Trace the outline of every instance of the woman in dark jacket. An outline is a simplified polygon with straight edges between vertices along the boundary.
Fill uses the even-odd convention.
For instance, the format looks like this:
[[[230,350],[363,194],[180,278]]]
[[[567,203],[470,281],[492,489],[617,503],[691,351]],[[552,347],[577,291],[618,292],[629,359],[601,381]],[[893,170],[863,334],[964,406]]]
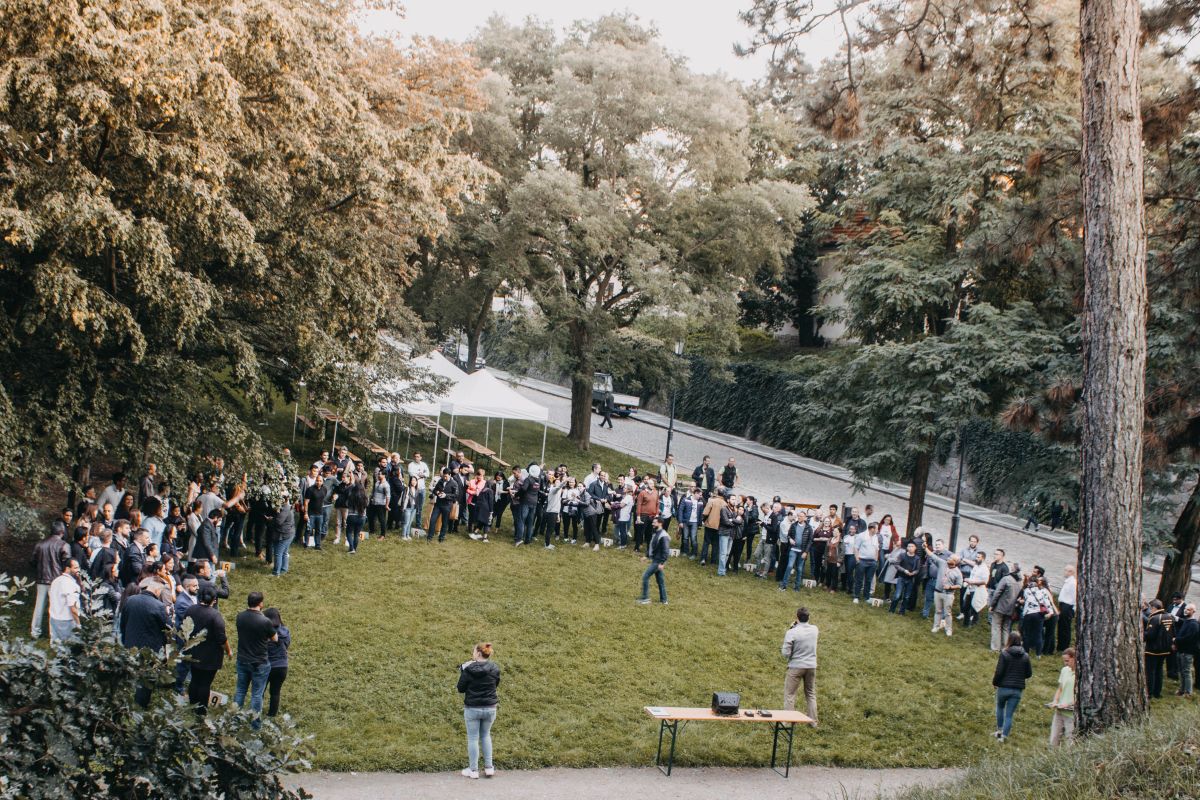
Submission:
[[[473,526],[481,535],[483,541],[488,541],[488,537],[495,505],[496,485],[495,481],[484,481],[483,485],[475,495],[473,504],[471,506],[471,522]]]
[[[1008,646],[1000,653],[993,680],[993,685],[996,689],[996,718],[997,728],[993,735],[1002,742],[1006,740],[1010,733],[1014,714],[1019,703],[1027,680],[1032,676],[1031,660],[1022,645],[1022,636],[1018,633],[1011,633],[1008,640]]]
[[[467,732],[467,742],[469,766],[461,772],[466,777],[474,779],[480,777],[477,770],[481,744],[485,777],[492,777],[495,773],[493,761],[492,742],[490,731],[496,717],[498,702],[497,690],[501,679],[499,666],[489,660],[494,649],[490,643],[480,643],[475,646],[472,660],[461,664],[457,686],[458,691],[464,694],[464,716]]]
[[[274,717],[278,712],[282,685],[287,677],[289,662],[289,652],[291,641],[290,631],[282,622],[278,609],[272,607],[266,609],[262,614],[274,624],[278,639],[268,642],[267,649],[270,668],[268,679],[269,702],[267,716]]]
[[[354,480],[350,486],[343,494],[347,507],[346,528],[347,545],[351,554],[356,554],[363,528],[366,521],[366,515],[369,499],[364,480]],[[380,528],[384,527],[382,520]]]

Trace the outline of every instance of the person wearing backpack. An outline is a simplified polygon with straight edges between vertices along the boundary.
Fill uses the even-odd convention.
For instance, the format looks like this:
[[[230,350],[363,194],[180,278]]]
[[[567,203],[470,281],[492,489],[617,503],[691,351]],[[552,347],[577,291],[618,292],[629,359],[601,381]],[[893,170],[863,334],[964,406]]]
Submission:
[[[1164,664],[1174,650],[1174,636],[1175,618],[1165,611],[1161,600],[1155,599],[1150,602],[1150,615],[1144,627],[1145,665],[1147,677],[1147,692],[1152,699],[1161,699],[1162,693]]]
[[[664,568],[670,554],[670,547],[669,534],[663,529],[661,520],[655,516],[651,522],[652,531],[647,549],[650,564],[645,571],[642,577],[642,593],[638,603],[642,605],[649,604],[649,581],[652,575],[656,579],[661,603],[666,606],[668,602],[664,574]]]

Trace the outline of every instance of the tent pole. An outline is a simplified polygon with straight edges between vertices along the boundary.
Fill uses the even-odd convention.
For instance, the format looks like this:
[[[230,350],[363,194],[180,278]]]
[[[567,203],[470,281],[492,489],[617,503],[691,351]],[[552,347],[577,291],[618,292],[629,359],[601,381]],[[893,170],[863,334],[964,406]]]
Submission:
[[[452,412],[450,433],[449,434],[448,449],[452,450],[454,446],[453,445],[455,430],[456,415]],[[450,453],[447,451],[445,466],[448,468],[449,461],[451,457]]]
[[[545,455],[547,432],[547,423],[544,423],[543,430],[543,438],[542,443],[541,458],[540,462],[544,467],[545,461]]]
[[[485,423],[485,447],[489,447],[488,441],[490,433],[490,417],[487,417]]]
[[[338,426],[340,421],[340,417],[335,417],[335,426],[333,432],[331,450],[336,450]]]
[[[409,456],[411,440],[411,426],[406,426],[406,440],[405,459],[407,460]]]
[[[439,407],[435,429],[435,434],[434,449],[432,453],[430,462],[436,471],[437,455],[437,447],[441,428],[440,423],[440,409]]]
[[[501,429],[500,433],[499,454],[498,456],[501,460],[503,456],[504,427],[505,422],[504,418],[501,418]]]

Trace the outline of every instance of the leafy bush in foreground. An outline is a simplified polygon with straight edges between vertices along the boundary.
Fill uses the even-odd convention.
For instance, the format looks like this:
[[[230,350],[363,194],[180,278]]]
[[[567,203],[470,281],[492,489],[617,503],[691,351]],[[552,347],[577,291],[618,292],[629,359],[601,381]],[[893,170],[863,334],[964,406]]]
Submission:
[[[216,712],[201,720],[172,692],[174,654],[166,661],[149,653],[124,649],[114,641],[109,619],[88,618],[76,639],[65,645],[44,649],[27,638],[10,636],[8,615],[24,587],[0,574],[0,764],[0,798],[56,798],[107,797],[185,800],[281,798],[298,800],[311,796],[302,790],[288,790],[279,779],[282,773],[307,768],[302,741],[289,720],[280,726],[267,719],[259,732],[251,730],[249,714]],[[134,702],[134,689],[140,683],[153,688],[151,707],[141,710]]]

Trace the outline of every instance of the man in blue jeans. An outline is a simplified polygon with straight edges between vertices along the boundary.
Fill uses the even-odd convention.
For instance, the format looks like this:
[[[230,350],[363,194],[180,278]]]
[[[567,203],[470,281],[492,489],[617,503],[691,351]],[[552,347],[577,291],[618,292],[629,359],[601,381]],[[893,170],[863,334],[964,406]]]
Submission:
[[[903,615],[907,612],[909,598],[911,597],[916,574],[920,564],[920,559],[916,552],[916,543],[910,541],[906,547],[905,553],[901,555],[896,565],[897,569],[897,583],[889,609],[889,613],[896,613],[899,606],[899,614]]]
[[[236,663],[237,681],[234,703],[243,708],[248,688],[250,693],[250,707],[255,716],[251,727],[257,731],[261,726],[261,714],[264,694],[270,672],[270,664],[268,654],[268,643],[278,639],[274,625],[263,613],[264,597],[261,592],[250,592],[247,599],[247,608],[238,614],[236,621],[238,636],[237,658]]]
[[[880,554],[877,523],[871,522],[865,530],[861,530],[854,536],[853,545],[855,560],[855,570],[852,591],[855,605],[861,601],[865,604],[870,596]]]
[[[642,578],[642,593],[638,603],[644,605],[650,603],[649,594],[649,581],[652,575],[656,580],[662,605],[668,604],[667,595],[663,571],[670,554],[670,537],[663,528],[661,518],[653,517],[651,521],[652,530],[650,540],[647,549],[647,556],[651,562],[645,571]]]

